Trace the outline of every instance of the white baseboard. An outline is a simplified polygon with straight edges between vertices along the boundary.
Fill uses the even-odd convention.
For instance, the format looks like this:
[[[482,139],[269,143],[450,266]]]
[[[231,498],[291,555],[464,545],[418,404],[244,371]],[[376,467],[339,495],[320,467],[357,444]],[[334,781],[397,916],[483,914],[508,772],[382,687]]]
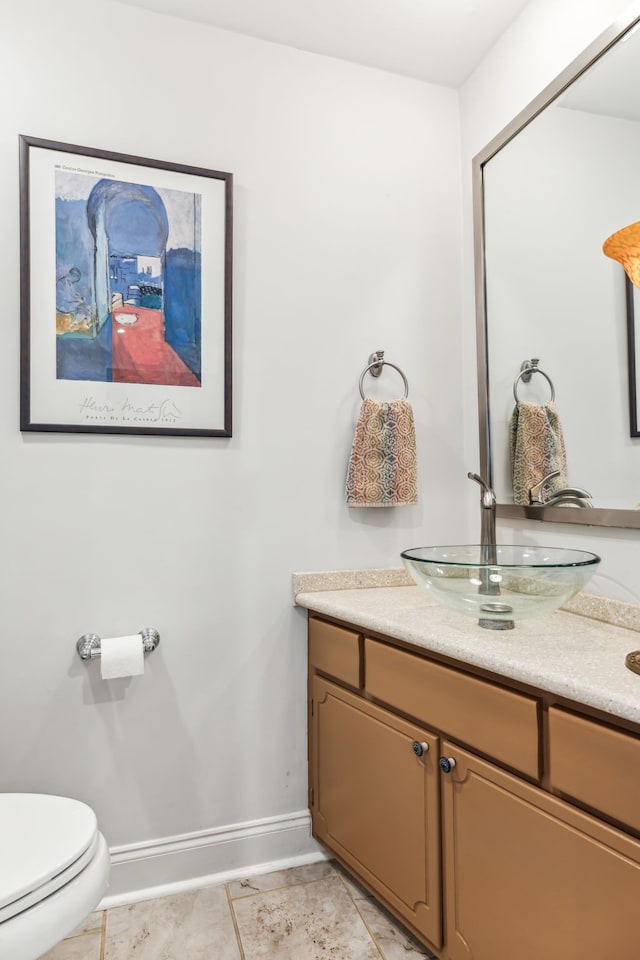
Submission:
[[[327,855],[311,836],[310,815],[307,810],[182,835],[111,848],[111,874],[108,894],[95,909],[99,910],[169,895],[189,890],[326,859]]]

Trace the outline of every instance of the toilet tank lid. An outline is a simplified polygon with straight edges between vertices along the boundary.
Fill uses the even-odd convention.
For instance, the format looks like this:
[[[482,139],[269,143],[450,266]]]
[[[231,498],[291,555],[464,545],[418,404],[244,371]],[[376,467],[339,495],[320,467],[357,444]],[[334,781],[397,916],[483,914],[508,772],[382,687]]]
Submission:
[[[0,909],[31,892],[65,869],[82,855],[92,843],[97,833],[97,822],[93,810],[83,802],[70,798],[39,794],[0,793],[0,846],[2,865],[0,872]]]

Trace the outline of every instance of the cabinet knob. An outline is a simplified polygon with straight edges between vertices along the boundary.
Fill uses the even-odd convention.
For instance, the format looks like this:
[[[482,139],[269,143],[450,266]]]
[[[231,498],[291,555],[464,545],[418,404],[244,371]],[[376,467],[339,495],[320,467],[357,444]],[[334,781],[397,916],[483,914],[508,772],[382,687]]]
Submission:
[[[452,769],[456,766],[456,761],[454,758],[440,757],[439,762],[440,769],[445,773],[450,773]]]
[[[429,745],[425,742],[414,741],[412,745],[412,749],[416,756],[420,757],[429,750]]]

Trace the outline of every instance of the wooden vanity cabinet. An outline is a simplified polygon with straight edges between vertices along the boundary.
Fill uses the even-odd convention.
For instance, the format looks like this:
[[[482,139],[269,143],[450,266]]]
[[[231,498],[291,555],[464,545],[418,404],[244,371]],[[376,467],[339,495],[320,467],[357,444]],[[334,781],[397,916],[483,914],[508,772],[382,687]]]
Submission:
[[[443,753],[455,759],[455,767],[442,777],[445,876],[446,880],[446,957],[452,960],[535,960],[545,957],[561,960],[636,960],[640,954],[640,928],[638,924],[640,893],[639,843],[545,792],[445,741]]]
[[[365,636],[364,642],[365,664],[365,693],[375,699],[424,722],[535,780],[540,778],[540,749],[539,745],[540,703],[538,699],[506,688]]]
[[[441,944],[440,858],[438,740],[433,734],[351,694],[328,680],[313,677],[311,705],[312,740],[313,824],[315,837],[328,846],[402,918],[435,945]]]
[[[640,955],[640,840],[631,835],[637,823],[640,739],[634,731],[622,731],[554,702],[548,694],[522,693],[497,676],[495,681],[435,661],[425,652],[402,649],[393,642],[362,635],[356,627],[329,636],[338,646],[332,659],[318,652],[323,620],[310,616],[309,717],[310,800],[313,834],[442,960],[611,960],[636,960]],[[360,651],[357,671],[351,658],[344,677],[345,650]],[[413,752],[413,741],[429,746],[420,758]]]
[[[551,707],[549,711],[549,755],[550,781],[552,789],[571,800],[577,800],[640,834],[640,739],[633,735],[581,716],[572,711]]]

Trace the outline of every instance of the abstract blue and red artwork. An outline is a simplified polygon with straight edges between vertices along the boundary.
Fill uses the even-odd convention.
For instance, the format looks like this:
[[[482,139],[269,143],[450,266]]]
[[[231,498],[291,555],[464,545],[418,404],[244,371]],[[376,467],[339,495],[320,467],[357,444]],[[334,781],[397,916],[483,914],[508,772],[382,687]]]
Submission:
[[[55,170],[55,294],[56,378],[65,380],[200,387],[202,366],[201,223],[201,198],[200,194],[96,176],[61,165]]]

